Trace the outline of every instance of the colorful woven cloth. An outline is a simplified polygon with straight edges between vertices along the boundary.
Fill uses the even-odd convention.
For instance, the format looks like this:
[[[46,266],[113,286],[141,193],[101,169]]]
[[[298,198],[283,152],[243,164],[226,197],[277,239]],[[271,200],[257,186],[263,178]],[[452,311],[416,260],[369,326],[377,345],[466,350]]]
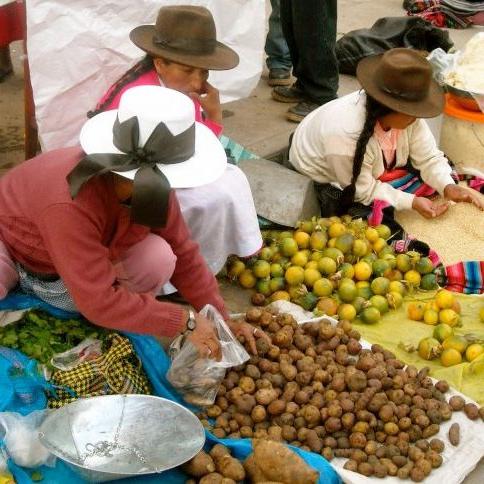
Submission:
[[[240,160],[247,159],[252,159],[259,158],[258,156],[248,150],[243,146],[238,143],[234,140],[224,135],[220,135],[219,139],[222,145],[226,152],[229,159],[228,161],[233,163],[233,164],[237,165]]]
[[[484,261],[465,261],[444,267],[442,266],[437,268],[436,272],[438,277],[439,284],[452,291],[467,294],[484,294]]]
[[[391,244],[396,253],[404,253],[413,250],[422,253],[430,258],[435,269],[436,279],[440,287],[444,287],[450,291],[467,294],[484,294],[484,261],[469,261],[461,262],[447,266],[444,266],[438,253],[431,249],[423,242],[419,241],[412,237],[406,237],[405,239],[394,241]],[[428,249],[428,254],[423,250],[418,250],[422,247]]]
[[[472,3],[463,1],[459,2],[446,0],[405,0],[403,6],[409,16],[416,16],[420,17],[434,25],[441,28],[450,28],[461,29],[469,27],[472,23],[471,16],[479,11],[477,7],[472,11]]]
[[[380,181],[390,184],[392,187],[417,196],[424,197],[428,197],[435,194],[435,190],[431,187],[423,182],[417,173],[412,173],[405,169],[397,169],[389,171],[385,171],[379,178]],[[382,200],[375,200],[373,204],[372,211],[367,219],[370,225],[375,226],[383,222],[383,209],[391,205],[387,202]],[[458,181],[457,175],[453,174],[453,178]]]
[[[106,349],[102,356],[93,360],[82,363],[71,370],[64,371],[58,370],[53,375],[51,381],[56,387],[60,387],[55,398],[50,398],[48,403],[50,408],[59,408],[80,398],[114,394],[151,394],[151,388],[149,382],[128,338],[122,336],[118,334],[111,334],[106,341]]]
[[[405,0],[403,4],[403,8],[409,13],[413,14],[422,12],[428,9],[439,5],[441,0]]]

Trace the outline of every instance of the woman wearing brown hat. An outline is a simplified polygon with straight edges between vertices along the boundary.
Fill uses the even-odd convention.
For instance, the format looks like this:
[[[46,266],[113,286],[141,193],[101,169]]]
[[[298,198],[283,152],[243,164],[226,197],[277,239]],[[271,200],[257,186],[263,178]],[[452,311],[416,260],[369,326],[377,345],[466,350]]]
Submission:
[[[196,121],[205,125],[218,136],[222,133],[222,117],[218,90],[208,82],[209,70],[227,70],[236,67],[239,61],[237,53],[216,39],[216,29],[213,17],[207,8],[196,6],[167,6],[160,8],[155,25],[141,25],[130,31],[130,40],[145,52],[146,56],[123,75],[117,82],[112,85],[101,99],[92,115],[117,108],[122,94],[133,87],[143,85],[161,85],[181,92],[191,97],[194,104]],[[184,216],[194,238],[200,245],[201,251],[213,273],[221,271],[228,255],[235,254],[244,257],[252,255],[260,249],[262,242],[256,213],[248,181],[242,171],[235,166],[229,164],[222,177],[213,183],[202,187],[177,189],[177,195]]]
[[[357,76],[364,90],[355,92],[326,104],[306,117],[294,133],[289,157],[291,165],[298,171],[311,177],[316,182],[323,215],[348,213],[358,216],[370,216],[370,222],[377,224],[383,221],[396,230],[400,229],[393,218],[393,210],[413,209],[426,218],[438,217],[448,209],[448,203],[437,204],[425,197],[437,191],[448,200],[472,203],[483,210],[484,202],[476,192],[457,185],[451,175],[452,170],[445,156],[437,147],[430,129],[422,118],[431,118],[441,114],[444,104],[444,97],[441,89],[433,79],[431,67],[427,60],[413,50],[398,48],[388,51],[384,54],[363,59],[358,65]]]

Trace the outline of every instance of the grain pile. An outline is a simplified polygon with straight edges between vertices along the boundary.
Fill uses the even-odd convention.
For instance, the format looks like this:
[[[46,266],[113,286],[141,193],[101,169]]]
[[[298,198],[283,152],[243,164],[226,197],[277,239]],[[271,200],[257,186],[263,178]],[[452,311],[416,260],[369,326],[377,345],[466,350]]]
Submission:
[[[468,260],[484,260],[484,213],[480,211],[473,205],[466,203],[451,205],[445,214],[433,220],[426,220],[413,210],[397,212],[397,220],[409,234],[425,242],[438,253],[445,265]]]

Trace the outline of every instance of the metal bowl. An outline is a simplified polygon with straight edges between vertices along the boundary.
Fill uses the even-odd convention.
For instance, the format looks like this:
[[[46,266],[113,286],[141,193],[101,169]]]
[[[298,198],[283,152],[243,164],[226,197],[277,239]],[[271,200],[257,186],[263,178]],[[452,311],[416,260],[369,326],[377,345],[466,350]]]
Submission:
[[[465,109],[479,112],[481,111],[479,106],[473,95],[470,91],[460,89],[446,83],[445,86],[445,90],[450,94],[451,98],[455,100],[459,105]]]
[[[41,425],[39,437],[43,445],[56,456],[62,459],[81,477],[91,482],[101,482],[162,472],[180,465],[195,456],[203,447],[205,440],[204,429],[197,417],[187,409],[176,403],[163,398],[143,395],[113,395],[82,399],[67,405],[49,414]]]

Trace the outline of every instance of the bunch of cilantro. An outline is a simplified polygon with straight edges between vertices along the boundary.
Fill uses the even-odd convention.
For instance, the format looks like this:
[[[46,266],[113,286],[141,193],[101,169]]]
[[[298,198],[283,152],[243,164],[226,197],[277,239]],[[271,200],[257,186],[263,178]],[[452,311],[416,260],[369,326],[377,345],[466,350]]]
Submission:
[[[93,325],[84,319],[74,319],[64,320],[58,319],[40,310],[29,310],[19,321],[0,328],[0,345],[21,351],[29,357],[49,366],[52,356],[57,353],[61,353],[74,347],[87,338],[95,338],[103,341],[110,332]]]

